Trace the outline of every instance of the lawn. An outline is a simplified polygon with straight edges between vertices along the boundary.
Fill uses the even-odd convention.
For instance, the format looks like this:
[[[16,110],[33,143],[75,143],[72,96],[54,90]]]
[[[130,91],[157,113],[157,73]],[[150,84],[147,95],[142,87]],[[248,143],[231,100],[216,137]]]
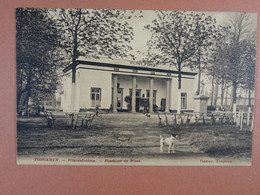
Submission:
[[[57,129],[48,128],[44,118],[17,118],[17,152],[18,156],[48,156],[69,157],[116,158],[131,158],[154,159],[172,159],[170,158],[180,159],[205,158],[241,160],[251,162],[252,138],[252,132],[246,129],[241,131],[233,125],[209,125],[195,124],[179,126],[174,126],[170,123],[168,126],[160,125],[157,116],[152,114],[150,118],[142,114],[119,113],[117,114],[104,114],[95,118],[91,129],[79,129],[73,130],[65,126],[66,122],[60,113],[56,115]],[[176,153],[170,154],[166,153],[167,147],[164,148],[165,152],[160,154],[159,147],[159,136],[167,137],[173,133],[177,133],[178,137],[175,144],[175,149]]]

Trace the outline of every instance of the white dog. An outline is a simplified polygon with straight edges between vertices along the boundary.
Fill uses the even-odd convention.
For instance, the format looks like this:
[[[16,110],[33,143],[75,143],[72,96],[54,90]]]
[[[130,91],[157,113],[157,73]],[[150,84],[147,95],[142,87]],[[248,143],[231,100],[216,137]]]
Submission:
[[[171,136],[167,138],[163,138],[161,134],[160,137],[160,151],[163,152],[163,148],[164,144],[168,144],[169,148],[168,146],[168,153],[170,153],[171,148],[172,150],[172,152],[175,153],[174,150],[174,141],[177,137],[177,136],[176,134],[172,134]]]

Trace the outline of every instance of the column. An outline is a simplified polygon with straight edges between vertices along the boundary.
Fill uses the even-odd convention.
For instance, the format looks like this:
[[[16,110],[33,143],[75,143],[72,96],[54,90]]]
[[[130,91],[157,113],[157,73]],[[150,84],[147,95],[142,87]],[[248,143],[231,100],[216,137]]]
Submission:
[[[132,113],[136,112],[136,76],[133,76],[132,79]]]
[[[166,79],[166,99],[165,112],[169,112],[170,106],[170,79]]]
[[[150,80],[150,84],[149,88],[150,92],[149,101],[149,109],[150,113],[153,113],[153,97],[154,83],[154,78],[151,77]]]
[[[117,90],[118,75],[113,75],[113,102],[112,100],[113,104],[113,112],[116,113],[117,111],[117,94],[118,88]]]

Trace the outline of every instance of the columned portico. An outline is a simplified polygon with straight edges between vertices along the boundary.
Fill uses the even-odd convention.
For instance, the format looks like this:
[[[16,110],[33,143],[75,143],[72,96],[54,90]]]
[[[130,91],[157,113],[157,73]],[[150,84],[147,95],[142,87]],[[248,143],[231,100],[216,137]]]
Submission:
[[[116,113],[117,111],[117,91],[118,91],[117,87],[118,79],[118,75],[113,75],[113,112]]]
[[[131,100],[132,104],[132,113],[136,112],[136,76],[132,76],[132,102]]]
[[[193,110],[193,99],[190,97],[193,92],[193,85],[196,73],[192,72],[181,72],[181,74],[186,76],[183,78],[183,84],[182,91],[184,95],[181,97],[178,93],[177,85],[178,79],[177,74],[180,73],[173,69],[162,66],[154,67],[148,66],[144,66],[127,61],[105,59],[104,61],[92,59],[80,59],[76,61],[77,79],[77,83],[73,82],[71,84],[71,78],[72,64],[64,69],[65,75],[63,83],[64,90],[60,92],[61,106],[62,109],[68,111],[77,112],[81,109],[94,109],[98,107],[99,109],[110,110],[115,113],[119,111],[145,112],[148,111],[152,113],[155,110],[168,112],[171,110],[179,110],[180,105],[183,105],[183,109],[189,110]]]
[[[150,90],[149,99],[149,110],[151,114],[153,111],[153,98],[154,84],[154,78],[150,77],[149,80],[150,78],[149,92]]]
[[[170,79],[166,79],[166,99],[165,112],[169,112],[170,106]]]

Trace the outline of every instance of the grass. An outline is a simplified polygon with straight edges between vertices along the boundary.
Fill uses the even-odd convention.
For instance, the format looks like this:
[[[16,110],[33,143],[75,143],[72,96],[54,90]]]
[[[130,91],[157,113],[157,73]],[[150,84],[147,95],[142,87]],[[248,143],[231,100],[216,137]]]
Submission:
[[[175,146],[176,152],[175,156],[184,156],[188,157],[192,154],[205,155],[219,159],[223,158],[244,159],[250,160],[252,147],[252,132],[245,130],[241,131],[233,125],[194,125],[173,127],[173,125],[166,126],[158,124],[158,119],[156,115],[152,115],[150,119],[142,114],[135,114],[124,113],[120,114],[104,114],[94,120],[92,128],[88,130],[84,129],[79,129],[73,130],[65,126],[66,122],[61,114],[57,115],[57,129],[51,129],[46,126],[46,122],[44,118],[25,118],[17,119],[17,137],[18,155],[34,155],[77,156],[110,157],[134,157],[155,158],[159,157],[164,158],[169,158],[169,155],[159,153],[159,136],[162,135],[165,137],[173,133],[178,134],[178,139]]]
[[[249,129],[241,130],[233,125],[212,125],[214,126],[206,125],[201,125],[197,126],[189,127],[179,129],[179,133],[188,141],[190,146],[193,146],[204,152],[210,156],[220,158],[232,158],[237,159],[242,158],[249,159],[251,158],[252,142],[252,132],[249,131]],[[190,128],[193,131],[189,131]]]

